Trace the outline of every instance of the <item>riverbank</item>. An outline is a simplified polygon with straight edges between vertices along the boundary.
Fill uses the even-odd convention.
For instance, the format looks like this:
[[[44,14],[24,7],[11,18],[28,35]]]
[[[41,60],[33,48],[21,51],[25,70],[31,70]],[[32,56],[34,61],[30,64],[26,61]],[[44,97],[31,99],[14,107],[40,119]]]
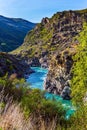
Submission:
[[[30,74],[28,78],[27,76],[26,82],[29,83],[31,88],[34,89],[39,89],[43,91],[44,89],[45,91],[44,87],[44,83],[47,77],[48,71],[47,69],[40,67],[31,67],[31,69],[35,72],[31,74]],[[65,100],[60,96],[57,94],[58,95],[48,92],[47,91],[45,96],[47,98],[45,99],[56,100],[57,102],[61,102],[64,107],[64,108],[68,109],[66,115],[66,119],[69,119],[71,115],[75,112],[75,109],[72,105],[71,100]]]
[[[57,127],[59,121],[60,123],[59,124],[61,128],[61,123],[65,125],[66,120],[65,117],[64,119],[66,110],[62,105],[62,104],[56,101],[48,99],[46,99],[45,94],[45,92],[44,92],[39,89],[32,89],[28,87],[30,86],[26,86],[26,83],[21,79],[19,80],[15,78],[13,79],[12,80],[11,76],[9,80],[7,77],[4,77],[0,78],[0,128],[7,130],[7,129],[11,130],[15,129],[19,130],[21,129],[25,130],[29,129],[34,130],[42,130],[43,122],[45,123],[43,127],[49,130],[49,129],[53,128],[53,129]],[[55,122],[55,127],[51,125],[51,123],[52,125],[54,120]],[[18,88],[17,86],[18,84]]]

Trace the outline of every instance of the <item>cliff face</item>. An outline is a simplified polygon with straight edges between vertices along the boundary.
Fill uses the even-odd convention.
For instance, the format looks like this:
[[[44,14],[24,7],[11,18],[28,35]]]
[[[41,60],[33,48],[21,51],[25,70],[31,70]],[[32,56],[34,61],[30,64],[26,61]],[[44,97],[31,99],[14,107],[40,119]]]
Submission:
[[[10,76],[12,74],[16,74],[16,76],[20,78],[25,76],[23,75],[26,74],[26,70],[28,69],[28,70],[27,74],[28,72],[31,73],[32,72],[30,68],[29,70],[29,67],[26,63],[22,61],[18,58],[17,57],[6,53],[0,52],[0,77],[6,75],[4,74],[8,74]]]
[[[64,97],[62,98],[70,99],[70,92],[69,81],[71,78],[71,70],[73,63],[72,57],[76,52],[76,50],[75,49],[78,44],[78,40],[74,37],[78,36],[79,32],[82,30],[82,26],[85,21],[87,21],[87,10],[83,10],[79,11],[66,11],[57,13],[51,18],[43,18],[41,23],[36,26],[32,31],[28,33],[22,46],[15,51],[14,53],[21,55],[23,57],[25,57],[25,59],[32,59],[27,62],[32,65],[36,65],[36,66],[41,64],[41,66],[50,68],[49,69],[49,70],[47,78],[45,82],[45,89],[51,92],[62,95]]]
[[[72,57],[75,53],[75,48],[69,48],[69,50],[67,50],[67,49],[60,53],[55,55],[56,56],[53,56],[52,60],[49,67],[49,70],[46,81],[45,82],[45,86],[44,86],[46,90],[49,90],[47,91],[52,93],[61,95],[64,99],[68,99],[72,98],[70,96],[71,91],[70,90],[70,81],[72,77],[71,73],[71,69],[73,64],[73,60]]]

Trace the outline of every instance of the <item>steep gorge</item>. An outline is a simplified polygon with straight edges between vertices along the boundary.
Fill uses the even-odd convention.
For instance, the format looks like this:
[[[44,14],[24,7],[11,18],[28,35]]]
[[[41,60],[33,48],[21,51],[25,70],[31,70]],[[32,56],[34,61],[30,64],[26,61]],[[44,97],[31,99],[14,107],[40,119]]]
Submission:
[[[46,81],[45,82],[45,89],[52,93],[59,94],[65,99],[70,99],[70,87],[69,82],[72,76],[71,74],[71,70],[73,63],[73,61],[72,56],[75,55],[76,51],[76,48],[79,43],[76,37],[77,36],[78,36],[82,29],[83,25],[83,23],[87,21],[87,10],[85,9],[86,10],[74,11],[69,11],[59,12],[55,14],[54,14],[52,18],[43,18],[40,24],[37,25],[33,30],[29,32],[24,41],[23,45],[17,49],[14,53],[15,54],[20,56],[24,59],[32,66],[37,66],[48,67],[49,70]]]

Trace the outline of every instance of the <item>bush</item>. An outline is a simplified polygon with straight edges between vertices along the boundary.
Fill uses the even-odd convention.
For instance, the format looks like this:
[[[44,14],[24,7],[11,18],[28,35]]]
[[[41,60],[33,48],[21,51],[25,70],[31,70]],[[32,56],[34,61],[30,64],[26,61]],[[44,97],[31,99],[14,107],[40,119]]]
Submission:
[[[25,83],[23,79],[19,80],[13,75],[8,78],[7,74],[6,76],[5,76],[1,78],[0,79],[0,92],[3,88],[4,90],[4,96],[5,98],[8,94],[8,98],[12,97],[13,99],[13,103],[14,101],[20,103],[21,107],[21,109],[24,113],[25,117],[27,117],[27,118],[32,114],[40,117],[40,116],[44,119],[49,119],[47,118],[52,119],[56,117],[61,120],[64,119],[65,113],[66,112],[63,107],[61,103],[55,101],[49,100],[45,98],[45,92],[38,89],[32,89],[28,87],[26,83]]]
[[[73,72],[73,76],[71,84],[72,88],[72,96],[74,100],[77,104],[80,104],[82,102],[87,90],[87,23],[85,23],[83,27],[82,33],[81,31],[79,38],[78,39],[80,43],[77,48],[77,52],[75,56],[73,58],[74,62],[73,69],[72,74]]]

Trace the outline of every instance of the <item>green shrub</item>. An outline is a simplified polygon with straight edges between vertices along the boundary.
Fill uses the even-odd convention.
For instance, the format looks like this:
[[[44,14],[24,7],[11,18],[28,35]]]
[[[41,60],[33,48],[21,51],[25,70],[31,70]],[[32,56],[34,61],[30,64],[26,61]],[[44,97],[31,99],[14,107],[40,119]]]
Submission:
[[[45,98],[45,92],[38,89],[32,89],[28,86],[27,85],[24,81],[25,80],[21,79],[19,80],[14,77],[14,75],[9,77],[9,79],[7,75],[1,78],[0,79],[0,89],[3,89],[4,87],[4,96],[9,95],[7,96],[12,97],[14,102],[16,102],[20,103],[21,107],[21,109],[24,113],[25,117],[27,117],[27,118],[32,114],[36,115],[36,116],[40,117],[40,116],[45,119],[45,118],[48,119],[46,118],[52,119],[56,117],[61,120],[64,119],[65,113],[66,111],[60,103],[53,100],[54,101],[50,100],[49,100]]]
[[[73,58],[74,62],[73,71],[72,70],[73,75],[72,82],[71,81],[72,91],[72,95],[75,102],[79,104],[82,102],[87,90],[87,23],[85,23],[83,27],[83,31],[81,32],[79,37],[78,39],[80,43],[77,48],[77,52],[75,56]]]

